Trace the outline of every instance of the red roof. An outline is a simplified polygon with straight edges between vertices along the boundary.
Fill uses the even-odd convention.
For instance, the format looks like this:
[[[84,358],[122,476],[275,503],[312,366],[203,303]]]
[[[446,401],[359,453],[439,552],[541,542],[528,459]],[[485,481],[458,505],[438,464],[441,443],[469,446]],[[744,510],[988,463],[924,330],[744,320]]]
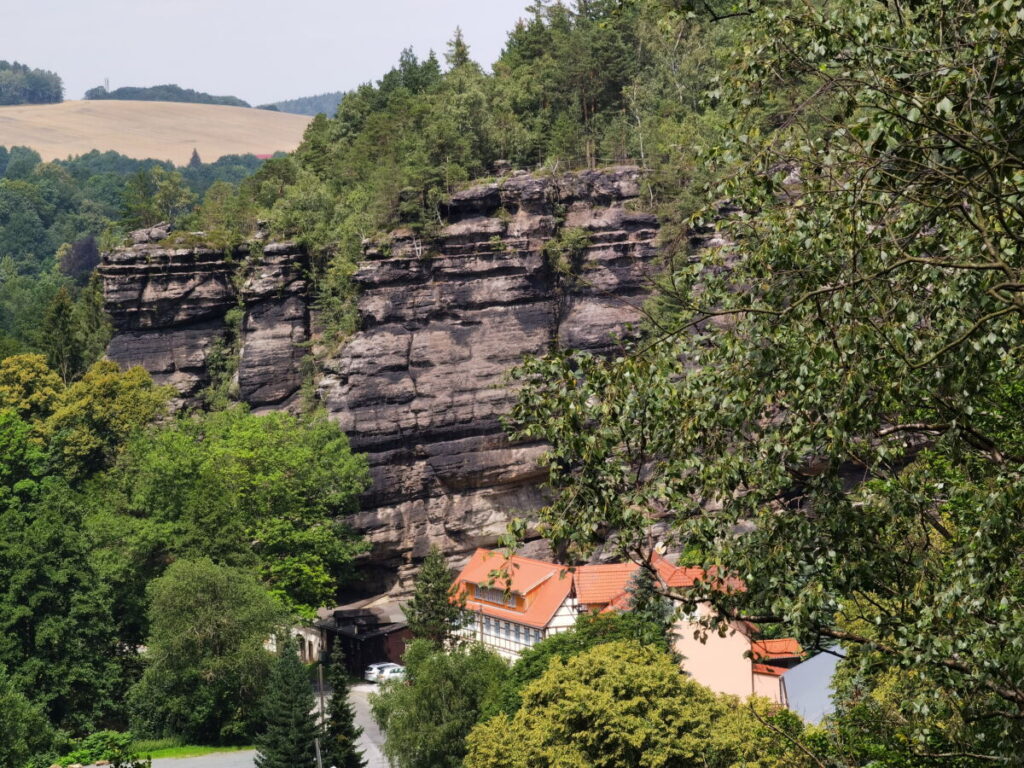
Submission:
[[[785,668],[774,667],[768,665],[756,663],[752,665],[753,674],[758,674],[776,677],[781,677],[786,670]]]
[[[516,621],[539,627],[545,627],[574,586],[578,603],[589,606],[600,606],[603,613],[611,610],[626,611],[630,608],[629,584],[640,565],[635,563],[589,564],[572,568],[526,557],[514,556],[507,558],[498,551],[478,549],[458,577],[455,584],[472,583],[508,590],[523,596],[528,604],[525,610],[500,606],[483,601],[467,600],[467,608],[499,618]],[[706,578],[705,570],[698,567],[678,567],[656,552],[651,559],[651,564],[664,587],[678,589],[692,587],[696,581]],[[726,588],[743,588],[742,581],[730,577],[719,581]],[[492,580],[494,571],[501,571],[501,576]],[[711,578],[717,578],[712,571]]]
[[[752,657],[756,660],[763,660],[782,659],[802,656],[803,650],[795,638],[782,638],[780,639],[764,639],[753,641],[751,647]]]
[[[624,563],[620,564],[599,564],[577,566],[574,576],[577,600],[581,603],[589,605],[609,603],[618,596],[623,594],[639,566],[634,563]]]
[[[465,590],[464,584],[475,584],[508,590],[526,598],[527,606],[522,610],[467,598],[466,603],[467,610],[540,628],[545,627],[569,594],[573,581],[566,566],[518,556],[506,557],[500,552],[483,549],[478,549],[456,579],[456,588],[461,592]],[[498,579],[491,576],[494,571],[502,571]]]

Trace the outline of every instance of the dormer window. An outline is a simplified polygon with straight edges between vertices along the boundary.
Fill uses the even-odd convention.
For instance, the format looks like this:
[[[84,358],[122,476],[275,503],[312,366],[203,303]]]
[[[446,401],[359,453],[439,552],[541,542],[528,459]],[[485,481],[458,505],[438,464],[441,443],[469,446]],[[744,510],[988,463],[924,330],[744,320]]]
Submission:
[[[476,587],[476,599],[513,608],[515,608],[516,604],[515,593],[507,592],[505,590],[478,584]]]

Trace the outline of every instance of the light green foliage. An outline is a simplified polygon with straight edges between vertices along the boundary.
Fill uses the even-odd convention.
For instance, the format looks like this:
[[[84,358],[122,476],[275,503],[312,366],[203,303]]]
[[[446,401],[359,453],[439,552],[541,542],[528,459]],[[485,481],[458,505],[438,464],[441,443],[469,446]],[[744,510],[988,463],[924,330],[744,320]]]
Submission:
[[[149,768],[151,760],[139,758],[133,745],[134,739],[132,732],[108,731],[95,732],[76,742],[70,752],[57,759],[55,763],[62,766],[67,766],[72,764],[87,765],[106,760],[113,768]]]
[[[157,417],[165,413],[170,394],[170,388],[155,386],[147,372],[137,367],[122,372],[114,362],[102,361],[94,364],[79,381],[74,382],[63,393],[59,405],[43,425],[43,435],[48,441],[50,452],[71,477],[80,477],[110,465],[125,442]]]
[[[273,664],[273,656],[262,646],[287,619],[287,613],[251,573],[201,560],[177,560],[149,586],[149,624],[145,671],[131,693],[130,701],[139,732],[153,736],[180,735],[193,742],[216,744],[247,743],[261,727],[261,702]]]
[[[456,601],[453,588],[454,577],[443,555],[433,544],[417,575],[414,595],[402,609],[414,637],[426,640],[441,649],[453,640],[454,634],[466,621],[464,614],[464,598]]]
[[[922,761],[936,754],[971,753],[995,760],[1016,759],[1024,704],[1020,559],[1021,461],[1021,239],[1019,125],[1020,94],[1011,71],[1021,52],[1020,3],[923,2],[911,4],[842,1],[818,3],[753,2],[740,73],[722,92],[740,108],[763,101],[765,83],[779,77],[803,82],[808,102],[786,106],[790,116],[767,138],[759,127],[737,124],[735,138],[719,147],[718,158],[747,166],[716,192],[747,212],[720,223],[736,244],[675,259],[654,318],[654,342],[607,363],[582,356],[530,363],[520,373],[530,383],[513,420],[514,432],[554,442],[550,466],[561,497],[543,516],[549,536],[585,551],[596,543],[595,530],[616,529],[623,549],[642,549],[653,517],[670,509],[674,544],[704,552],[704,565],[725,564],[748,585],[742,594],[698,589],[726,614],[782,623],[807,642],[841,640],[878,651],[856,661],[907,671],[915,681],[898,704],[908,750]],[[722,508],[706,515],[706,501]]]
[[[508,666],[500,657],[478,645],[456,649],[448,653],[438,650],[430,641],[416,640],[410,644],[403,659],[407,669],[408,682],[393,680],[382,683],[380,694],[371,697],[372,714],[386,736],[385,753],[396,768],[459,768],[465,753],[464,740],[482,714],[495,711],[503,684],[508,675]]]
[[[258,752],[255,759],[256,768],[297,768],[315,765],[315,740],[320,734],[313,709],[314,698],[307,671],[298,657],[296,644],[290,635],[277,638],[278,652],[271,669],[262,707],[264,729],[256,742]]]
[[[0,408],[13,410],[29,421],[47,418],[57,406],[64,386],[59,376],[48,365],[43,355],[28,354],[7,357],[0,361]]]
[[[339,768],[363,768],[366,764],[362,751],[357,748],[357,743],[364,729],[355,725],[355,712],[348,698],[350,688],[348,675],[340,642],[336,640],[330,654],[330,665],[328,671],[328,682],[331,688],[331,697],[327,706],[325,726],[322,741],[322,747],[324,763]]]
[[[671,656],[651,646],[619,641],[599,645],[567,660],[553,659],[545,673],[524,689],[522,707],[511,717],[503,713],[477,726],[469,736],[465,768],[542,768],[549,766],[581,768],[724,768],[733,766],[790,768],[808,764],[788,749],[789,744],[746,712],[746,705],[731,697],[720,697],[683,676]],[[752,702],[763,718],[795,738],[803,728],[798,719],[763,702]]]
[[[340,583],[351,576],[352,559],[367,547],[335,519],[356,509],[357,498],[368,482],[365,460],[352,454],[345,435],[322,415],[300,419],[281,412],[255,417],[240,407],[225,411],[183,418],[140,435],[128,445],[114,469],[98,483],[93,493],[104,500],[104,511],[96,522],[103,527],[111,552],[133,551],[135,567],[146,569],[171,557],[209,556],[220,562],[254,567],[273,593],[293,608],[309,614],[334,600]]]

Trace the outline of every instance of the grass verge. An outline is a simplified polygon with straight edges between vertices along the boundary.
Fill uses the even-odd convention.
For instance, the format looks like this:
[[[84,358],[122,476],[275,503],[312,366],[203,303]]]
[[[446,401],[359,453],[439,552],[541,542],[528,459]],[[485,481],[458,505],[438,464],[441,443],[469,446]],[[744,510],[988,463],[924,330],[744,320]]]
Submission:
[[[180,758],[200,756],[215,753],[240,751],[254,749],[250,746],[218,747],[182,744],[180,740],[170,739],[137,741],[132,748],[138,755],[155,759],[164,758]]]

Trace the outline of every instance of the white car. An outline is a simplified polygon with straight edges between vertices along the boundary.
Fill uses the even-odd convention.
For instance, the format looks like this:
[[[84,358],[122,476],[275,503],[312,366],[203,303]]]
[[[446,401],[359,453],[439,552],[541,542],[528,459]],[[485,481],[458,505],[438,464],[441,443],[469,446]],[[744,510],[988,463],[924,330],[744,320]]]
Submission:
[[[384,676],[391,668],[401,668],[404,675],[404,669],[399,665],[389,662],[380,662],[378,663],[370,664],[367,668],[364,675],[364,679],[370,682],[378,682],[383,679],[387,679]]]
[[[396,679],[403,680],[406,675],[406,671],[404,667],[400,665],[394,664],[382,669],[378,677],[378,682],[382,682],[387,680]]]

